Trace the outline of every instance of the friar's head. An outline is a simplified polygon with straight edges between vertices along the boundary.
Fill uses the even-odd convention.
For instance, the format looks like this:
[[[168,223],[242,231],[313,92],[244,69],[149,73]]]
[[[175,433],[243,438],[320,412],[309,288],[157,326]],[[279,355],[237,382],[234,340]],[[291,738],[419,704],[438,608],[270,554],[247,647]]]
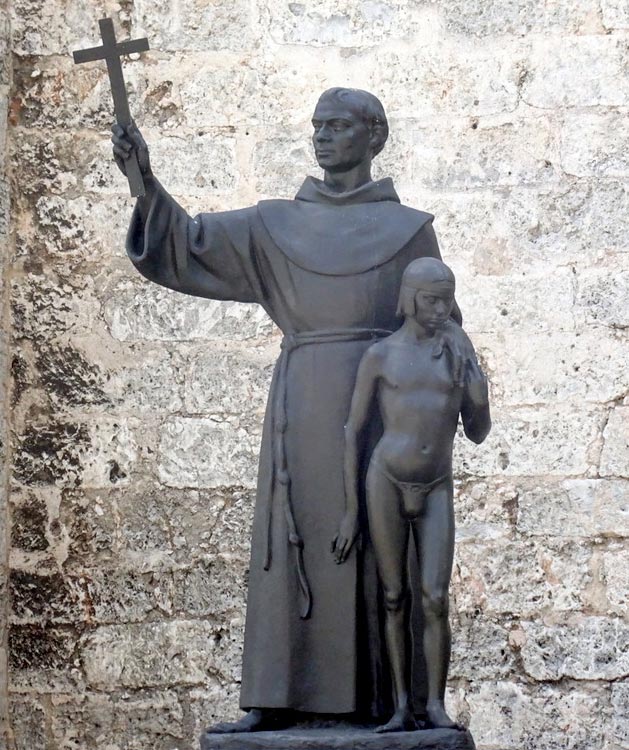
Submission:
[[[348,172],[362,164],[369,167],[373,158],[383,149],[388,136],[388,124],[384,109],[380,101],[372,94],[363,90],[344,88],[331,88],[320,96],[312,119],[313,129],[313,143],[318,165],[327,172],[334,173]]]

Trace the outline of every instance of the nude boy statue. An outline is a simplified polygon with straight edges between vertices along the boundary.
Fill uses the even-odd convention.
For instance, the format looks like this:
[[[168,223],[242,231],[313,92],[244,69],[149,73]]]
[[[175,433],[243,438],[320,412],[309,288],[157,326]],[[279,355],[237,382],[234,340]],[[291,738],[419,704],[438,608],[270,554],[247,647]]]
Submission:
[[[445,711],[444,697],[450,654],[450,630],[448,620],[448,591],[453,559],[454,539],[452,449],[460,413],[466,436],[477,444],[485,439],[491,427],[487,382],[474,355],[457,368],[439,342],[443,327],[455,324],[448,321],[454,301],[455,280],[451,270],[437,258],[421,258],[410,262],[403,275],[397,313],[405,317],[401,329],[367,348],[359,366],[346,431],[345,466],[346,514],[332,548],[338,563],[345,561],[356,535],[348,531],[355,528],[358,515],[359,437],[378,407],[383,421],[383,433],[372,454],[366,480],[367,517],[385,602],[385,639],[391,667],[395,713],[389,722],[377,728],[380,733],[418,729],[412,708],[410,692],[411,659],[407,575],[407,554],[410,531],[414,535],[422,584],[422,606],[425,620],[424,641],[428,692],[426,710],[429,725],[436,727],[456,727]]]

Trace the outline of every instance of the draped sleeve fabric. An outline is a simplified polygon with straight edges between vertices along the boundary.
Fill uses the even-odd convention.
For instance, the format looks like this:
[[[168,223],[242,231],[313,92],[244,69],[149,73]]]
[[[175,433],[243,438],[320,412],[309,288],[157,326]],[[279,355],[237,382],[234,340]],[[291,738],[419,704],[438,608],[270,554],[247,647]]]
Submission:
[[[138,206],[134,209],[126,241],[127,253],[138,271],[150,281],[186,294],[213,299],[246,302],[261,302],[264,292],[257,269],[256,250],[251,228],[256,215],[256,207],[231,211],[200,214],[193,218],[155,181],[155,190],[145,220]]]

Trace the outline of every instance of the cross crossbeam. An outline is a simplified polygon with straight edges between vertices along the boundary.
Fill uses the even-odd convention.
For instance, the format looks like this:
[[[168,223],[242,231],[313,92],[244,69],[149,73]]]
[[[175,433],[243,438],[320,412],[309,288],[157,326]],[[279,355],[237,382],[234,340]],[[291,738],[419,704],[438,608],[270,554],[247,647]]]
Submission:
[[[104,59],[106,63],[112,92],[116,121],[125,128],[131,124],[132,120],[130,113],[120,56],[147,51],[149,47],[148,40],[144,38],[120,42],[116,41],[114,26],[111,18],[99,19],[99,26],[103,45],[73,52],[74,63],[79,64]],[[132,151],[126,162],[126,170],[132,197],[143,196],[145,192],[142,176],[135,151]]]

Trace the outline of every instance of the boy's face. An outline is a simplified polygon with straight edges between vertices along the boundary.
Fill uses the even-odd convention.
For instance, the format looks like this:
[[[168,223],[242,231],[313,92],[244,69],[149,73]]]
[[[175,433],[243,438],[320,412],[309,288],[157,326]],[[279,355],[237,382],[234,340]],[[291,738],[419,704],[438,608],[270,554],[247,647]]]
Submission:
[[[454,288],[448,284],[439,283],[433,284],[427,283],[417,290],[415,297],[415,319],[427,332],[432,333],[444,326],[448,319],[452,310],[454,302]]]

